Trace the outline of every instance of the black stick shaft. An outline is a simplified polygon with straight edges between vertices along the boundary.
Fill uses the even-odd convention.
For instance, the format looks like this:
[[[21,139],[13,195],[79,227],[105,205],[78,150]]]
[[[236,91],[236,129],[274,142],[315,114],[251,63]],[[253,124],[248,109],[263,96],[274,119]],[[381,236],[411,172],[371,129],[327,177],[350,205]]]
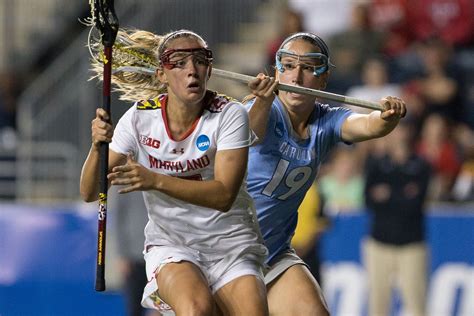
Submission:
[[[109,148],[108,143],[102,142],[100,145],[100,161],[99,192],[98,230],[97,255],[95,289],[97,291],[105,291],[105,261],[106,239],[107,200],[108,182],[107,178],[108,168],[108,158]],[[112,48],[107,46],[104,49],[103,93],[103,98],[102,107],[108,114],[110,119],[111,115],[110,105],[111,83]]]

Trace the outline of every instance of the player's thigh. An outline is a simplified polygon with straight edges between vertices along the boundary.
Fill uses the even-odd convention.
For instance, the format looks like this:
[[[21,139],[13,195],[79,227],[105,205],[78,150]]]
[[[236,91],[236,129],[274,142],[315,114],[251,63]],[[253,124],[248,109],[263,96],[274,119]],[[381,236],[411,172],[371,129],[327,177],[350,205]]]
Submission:
[[[192,311],[193,313],[198,312],[197,314],[209,315],[214,308],[214,302],[206,279],[198,267],[190,262],[183,261],[179,262],[167,263],[156,276],[156,280],[158,285],[159,296],[178,314],[186,315]]]
[[[268,294],[268,303],[271,316],[281,315],[290,316],[290,315],[299,316],[311,315],[324,316],[329,315],[328,309],[322,294],[321,288],[306,266],[297,263],[289,268],[267,286]]]
[[[214,296],[218,306],[223,315],[252,315],[259,316],[268,315],[268,309],[265,284],[261,279],[253,275],[244,275],[232,280],[217,291]]]

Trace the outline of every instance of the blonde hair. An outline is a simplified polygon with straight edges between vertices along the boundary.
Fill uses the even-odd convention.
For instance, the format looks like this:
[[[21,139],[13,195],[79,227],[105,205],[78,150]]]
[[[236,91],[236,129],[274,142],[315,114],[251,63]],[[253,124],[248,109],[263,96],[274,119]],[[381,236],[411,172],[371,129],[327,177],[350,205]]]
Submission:
[[[167,86],[159,81],[155,73],[157,69],[161,68],[159,57],[166,49],[168,44],[173,40],[180,37],[192,37],[197,39],[202,42],[206,48],[208,44],[197,34],[191,31],[185,30],[174,31],[164,35],[157,35],[151,32],[135,29],[131,30],[125,29],[119,29],[116,40],[112,50],[112,82],[115,91],[120,93],[120,99],[133,102],[140,100],[152,99],[160,94],[167,92]],[[97,78],[102,81],[103,71],[103,61],[105,57],[103,51],[103,47],[99,39],[89,36],[89,50],[92,56],[92,62],[91,60],[93,74],[92,78]]]

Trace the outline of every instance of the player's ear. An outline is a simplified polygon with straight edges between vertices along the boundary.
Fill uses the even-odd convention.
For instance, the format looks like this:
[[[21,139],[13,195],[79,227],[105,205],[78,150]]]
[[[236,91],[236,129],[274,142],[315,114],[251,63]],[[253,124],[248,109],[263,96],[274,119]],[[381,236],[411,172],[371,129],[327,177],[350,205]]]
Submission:
[[[158,80],[163,84],[167,84],[168,82],[167,77],[165,73],[162,68],[157,68],[155,72],[155,74]]]
[[[320,74],[321,84],[321,88],[319,89],[323,90],[326,89],[327,85],[327,83],[329,76],[330,72],[329,70],[325,72],[321,75]]]

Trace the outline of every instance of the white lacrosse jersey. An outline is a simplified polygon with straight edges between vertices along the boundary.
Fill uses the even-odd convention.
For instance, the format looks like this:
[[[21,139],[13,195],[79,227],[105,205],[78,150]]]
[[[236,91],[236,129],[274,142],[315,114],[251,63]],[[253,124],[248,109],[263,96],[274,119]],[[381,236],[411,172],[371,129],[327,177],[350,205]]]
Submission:
[[[154,99],[135,103],[122,117],[115,128],[113,139],[109,148],[115,152],[123,154],[131,153],[140,164],[157,173],[199,181],[213,180],[216,151],[249,147],[254,140],[249,127],[248,114],[241,104],[225,96],[208,92],[205,98],[207,105],[192,127],[181,140],[173,139],[169,130],[166,115],[167,94],[163,94]],[[198,260],[216,260],[230,254],[237,256],[244,253],[253,253],[259,261],[263,261],[267,253],[260,232],[253,202],[246,189],[245,178],[236,199],[230,210],[226,213],[216,210],[188,203],[155,190],[142,191],[148,211],[149,220],[145,229],[145,247],[163,245],[181,248],[194,254]]]

